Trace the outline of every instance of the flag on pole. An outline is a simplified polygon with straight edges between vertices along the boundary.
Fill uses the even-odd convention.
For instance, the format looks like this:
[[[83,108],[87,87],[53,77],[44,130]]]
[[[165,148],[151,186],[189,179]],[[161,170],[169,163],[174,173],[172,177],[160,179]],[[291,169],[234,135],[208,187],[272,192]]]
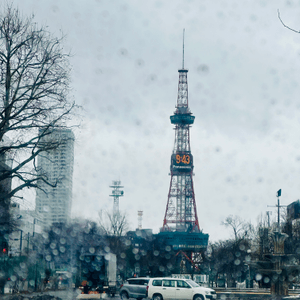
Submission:
[[[277,197],[280,197],[281,195],[281,190],[280,188],[277,192]]]

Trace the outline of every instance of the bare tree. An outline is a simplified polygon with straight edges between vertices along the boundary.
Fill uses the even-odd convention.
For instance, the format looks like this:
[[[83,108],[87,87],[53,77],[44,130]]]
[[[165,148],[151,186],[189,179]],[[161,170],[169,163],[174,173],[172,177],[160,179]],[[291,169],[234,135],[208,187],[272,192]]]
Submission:
[[[63,51],[62,38],[55,38],[44,28],[39,28],[32,17],[26,18],[21,17],[19,11],[8,5],[0,14],[0,191],[0,235],[4,233],[11,224],[9,220],[9,207],[11,197],[19,197],[18,193],[25,188],[39,188],[38,182],[42,181],[54,186],[56,182],[50,182],[46,174],[37,170],[37,157],[44,152],[56,149],[64,141],[48,138],[54,130],[67,127],[67,122],[76,105],[68,101],[67,96],[69,89],[69,79],[70,67],[68,62],[69,54]]]
[[[14,160],[12,167],[0,173],[0,182],[8,178],[17,178],[20,183],[11,190],[5,197],[13,196],[25,187],[37,187],[37,176],[35,171],[37,154],[57,148],[61,142],[43,138],[49,135],[57,128],[65,128],[70,113],[74,107],[74,103],[70,103],[66,98],[69,87],[69,65],[68,60],[69,54],[64,53],[61,44],[62,40],[54,37],[44,28],[38,28],[32,18],[22,19],[18,10],[9,6],[0,17],[0,138],[2,144],[0,151],[0,157],[10,157]],[[5,142],[4,137],[8,138]],[[42,179],[47,180],[46,176]]]
[[[230,227],[233,231],[235,240],[236,240],[247,237],[250,238],[250,234],[251,236],[253,231],[254,230],[251,224],[243,220],[238,216],[234,216],[230,215],[224,220],[226,221],[221,222],[221,225],[223,225],[227,227]]]
[[[98,214],[99,214],[99,222],[100,228],[103,233],[104,234],[108,236],[114,236],[119,237],[123,235],[128,231],[129,225],[125,213],[117,212],[119,213],[110,213],[106,211],[100,210]]]

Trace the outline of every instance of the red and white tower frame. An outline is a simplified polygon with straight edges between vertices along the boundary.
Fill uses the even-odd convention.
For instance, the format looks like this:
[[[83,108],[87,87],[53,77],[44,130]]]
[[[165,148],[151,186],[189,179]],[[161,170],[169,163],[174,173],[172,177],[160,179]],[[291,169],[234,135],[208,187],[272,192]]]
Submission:
[[[170,168],[171,174],[171,178],[167,204],[164,218],[162,231],[193,232],[200,232],[200,229],[197,214],[193,182],[193,158],[190,147],[190,127],[194,122],[195,117],[193,117],[188,105],[188,89],[187,76],[188,70],[184,69],[184,60],[182,69],[178,70],[179,74],[178,95],[176,109],[173,115],[170,117],[171,123],[175,125],[175,140],[173,152],[171,156],[171,163]]]

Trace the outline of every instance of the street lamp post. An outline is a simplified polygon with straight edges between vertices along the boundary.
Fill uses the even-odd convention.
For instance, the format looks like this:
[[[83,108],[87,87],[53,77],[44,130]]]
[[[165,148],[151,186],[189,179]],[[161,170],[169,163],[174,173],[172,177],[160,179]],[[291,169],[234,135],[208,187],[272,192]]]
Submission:
[[[253,285],[251,283],[251,271],[250,267],[251,263],[251,249],[248,249],[247,252],[246,261],[245,261],[248,267],[248,273],[246,279],[246,288],[253,288]]]

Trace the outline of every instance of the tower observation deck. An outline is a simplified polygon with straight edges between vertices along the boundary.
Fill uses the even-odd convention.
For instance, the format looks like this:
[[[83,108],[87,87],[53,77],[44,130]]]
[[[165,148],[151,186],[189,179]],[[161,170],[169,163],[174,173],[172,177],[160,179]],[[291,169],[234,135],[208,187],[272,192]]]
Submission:
[[[182,68],[178,70],[179,74],[178,93],[176,108],[174,113],[170,118],[171,122],[175,127],[175,141],[173,151],[171,157],[170,173],[171,177],[167,204],[163,222],[163,226],[158,236],[175,249],[186,251],[200,251],[206,249],[208,242],[209,235],[203,233],[200,229],[197,213],[193,181],[193,157],[190,146],[190,128],[193,123],[195,118],[190,111],[188,103],[188,89],[187,76],[188,70],[184,68],[184,62]]]

